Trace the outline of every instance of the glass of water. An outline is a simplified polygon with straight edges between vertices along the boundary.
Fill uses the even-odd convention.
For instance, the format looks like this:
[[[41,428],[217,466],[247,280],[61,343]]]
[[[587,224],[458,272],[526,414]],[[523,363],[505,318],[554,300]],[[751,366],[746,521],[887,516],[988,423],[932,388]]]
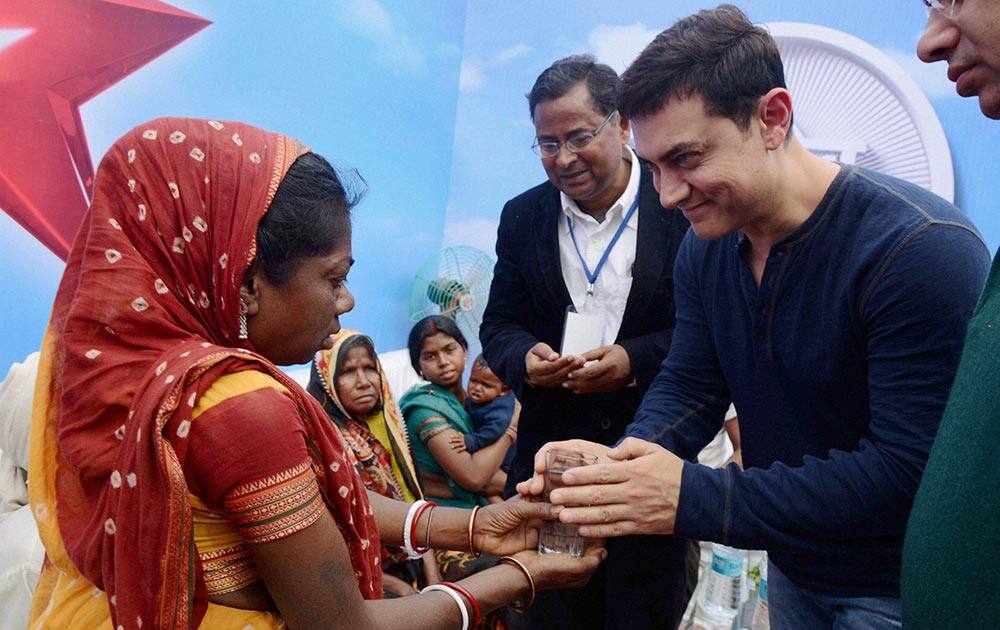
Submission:
[[[580,558],[586,546],[584,538],[578,534],[578,524],[568,524],[557,521],[544,521],[540,524],[538,553],[568,553],[576,558]],[[553,449],[546,452],[546,468],[544,479],[543,501],[549,502],[551,490],[563,487],[562,474],[572,468],[596,464],[598,460],[595,455],[557,449]]]

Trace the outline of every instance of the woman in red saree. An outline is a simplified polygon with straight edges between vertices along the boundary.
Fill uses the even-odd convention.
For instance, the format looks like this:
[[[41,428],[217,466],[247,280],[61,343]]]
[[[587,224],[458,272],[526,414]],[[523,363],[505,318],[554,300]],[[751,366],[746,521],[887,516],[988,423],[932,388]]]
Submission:
[[[353,308],[353,297],[344,285],[351,263],[349,197],[335,171],[296,141],[239,123],[185,119],[158,119],[132,130],[112,146],[98,169],[93,199],[70,255],[43,344],[35,397],[30,466],[30,499],[47,555],[32,611],[33,628],[244,627],[457,627],[462,606],[491,610],[533,589],[583,583],[602,557],[598,551],[579,562],[529,551],[537,535],[526,519],[550,513],[550,506],[513,502],[484,509],[477,515],[444,507],[423,510],[411,528],[416,541],[438,547],[475,547],[495,554],[514,553],[515,560],[466,580],[452,593],[435,592],[381,601],[380,544],[401,545],[409,505],[366,493],[350,454],[318,403],[274,366],[308,362],[339,328],[339,315]]]

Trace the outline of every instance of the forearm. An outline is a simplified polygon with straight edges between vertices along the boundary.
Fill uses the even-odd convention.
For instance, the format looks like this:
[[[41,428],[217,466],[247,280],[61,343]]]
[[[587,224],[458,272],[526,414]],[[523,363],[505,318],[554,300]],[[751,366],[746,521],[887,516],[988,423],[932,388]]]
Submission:
[[[457,605],[451,597],[442,592],[433,591],[403,598],[366,601],[368,623],[366,628],[420,628],[453,630],[461,626],[462,617]],[[494,567],[477,573],[458,582],[475,598],[483,616],[531,592],[527,580],[519,570],[507,564],[500,564]],[[471,619],[473,607],[463,598]]]
[[[469,551],[469,521],[472,511],[467,509],[436,506],[423,511],[416,523],[411,527],[416,536],[411,545],[418,547]],[[406,516],[412,504],[393,500],[369,491],[369,496],[380,534],[382,545],[401,546],[403,542],[403,529]],[[480,545],[482,540],[477,538],[475,544]]]
[[[485,318],[481,331],[483,354],[491,368],[505,385],[511,388],[514,394],[520,398],[523,387],[526,383],[525,356],[539,340],[522,324],[495,314],[490,321]]]
[[[475,453],[459,452],[452,449],[448,442],[448,433],[443,433],[431,439],[428,445],[433,455],[451,478],[463,488],[471,492],[478,493],[483,490],[499,467],[514,439],[510,432],[505,432],[497,441]]]
[[[696,382],[685,382],[684,374],[692,369],[676,374],[673,370],[669,360],[649,388],[632,423],[626,428],[625,437],[634,437],[659,444],[684,459],[693,460],[704,446],[712,440],[722,426],[725,411],[729,404],[721,378],[710,381],[704,373]]]
[[[501,495],[506,485],[507,473],[502,470],[497,470],[487,485],[485,491],[486,494],[495,497]]]
[[[483,492],[499,468],[508,449],[513,443],[513,439],[508,433],[504,433],[494,443],[487,446],[474,453],[458,454],[465,456],[468,460],[466,471],[464,475],[452,475],[467,491],[478,493]]]
[[[495,420],[491,420],[487,422],[474,432],[465,436],[465,441],[468,452],[475,453],[499,440],[503,435],[510,423],[511,418],[509,416],[505,419]]]
[[[519,266],[521,248],[517,243],[522,239],[513,225],[516,221],[505,206],[501,217],[496,246],[497,262],[491,284],[489,297],[480,329],[480,338],[484,356],[494,372],[518,397],[525,382],[526,371],[524,359],[528,352],[538,341],[529,326],[534,315],[531,291]]]
[[[733,447],[734,451],[741,451],[741,442],[740,431],[737,416],[726,420],[724,425],[726,433]]]
[[[733,464],[719,470],[687,462],[684,466],[676,524],[676,534],[695,539],[710,540],[745,548],[765,548],[773,550],[808,552],[824,540],[902,536],[920,472],[906,464],[885,455],[869,443],[857,452],[832,451],[826,459],[807,457],[802,466],[790,467],[778,462],[767,469],[741,470]]]
[[[509,432],[505,432],[493,443],[470,455],[476,472],[475,481],[482,479],[482,483],[477,485],[478,491],[484,489],[497,472],[506,454],[514,440]]]
[[[408,627],[453,629],[458,626],[461,616],[454,600],[442,593],[430,593],[391,600],[364,600],[361,594],[376,585],[369,582],[359,585],[356,580],[357,570],[345,540],[331,514],[324,512],[315,523],[292,535],[266,543],[249,545],[250,553],[271,597],[288,625],[294,628],[349,628],[355,630]],[[518,570],[504,566],[491,569],[462,582],[485,613],[527,592],[527,580]],[[469,510],[433,508],[433,542],[446,547],[467,548]],[[401,530],[400,513],[405,517],[406,504],[385,499],[372,502],[379,525]],[[480,531],[478,545],[482,546],[487,534]],[[429,518],[418,522],[418,527],[432,524]],[[378,562],[377,556],[361,555],[366,562],[369,558]],[[475,523],[483,528],[483,516]],[[383,535],[383,542],[392,537]]]
[[[631,363],[634,380],[642,392],[646,391],[658,372],[660,366],[668,355],[673,335],[673,328],[671,328],[628,339],[619,340],[617,343],[625,349]]]
[[[701,449],[713,439],[721,427],[730,394],[707,321],[695,269],[700,268],[700,264],[688,260],[690,251],[682,246],[675,265],[675,282],[676,322],[668,355],[649,385],[634,421],[626,430],[626,435],[657,443],[684,459],[693,460]]]
[[[382,545],[400,547],[403,543],[403,529],[405,518],[411,504],[406,502],[394,500],[369,490],[367,494],[377,525]]]

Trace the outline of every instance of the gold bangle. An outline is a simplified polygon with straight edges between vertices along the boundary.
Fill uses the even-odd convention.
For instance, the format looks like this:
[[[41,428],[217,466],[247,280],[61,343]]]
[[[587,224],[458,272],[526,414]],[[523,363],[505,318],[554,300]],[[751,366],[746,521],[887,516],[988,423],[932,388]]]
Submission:
[[[430,550],[431,525],[434,513],[433,510],[436,506],[436,504],[428,509],[427,524],[425,538],[425,543],[424,547]]]
[[[474,544],[474,521],[477,513],[481,508],[483,506],[477,505],[472,509],[468,525],[468,534],[469,552],[477,556],[480,555],[475,551]]]
[[[521,604],[513,603],[509,605],[516,610],[524,610],[532,605],[535,599],[536,593],[536,589],[534,581],[526,566],[520,561],[512,556],[503,556],[499,561],[504,562],[516,567],[524,574],[528,581],[530,589],[530,594],[527,604]]]

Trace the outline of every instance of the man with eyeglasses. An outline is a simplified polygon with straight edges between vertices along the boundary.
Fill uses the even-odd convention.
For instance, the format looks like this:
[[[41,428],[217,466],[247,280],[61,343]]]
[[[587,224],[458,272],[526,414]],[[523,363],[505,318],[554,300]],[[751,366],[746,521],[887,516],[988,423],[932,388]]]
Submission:
[[[628,147],[629,125],[617,114],[618,77],[614,70],[588,56],[573,56],[555,62],[538,77],[527,98],[536,134],[534,149],[549,180],[513,198],[503,208],[498,234],[496,270],[480,334],[485,357],[496,374],[515,392],[522,405],[516,456],[508,476],[508,494],[513,494],[513,484],[532,475],[534,453],[549,440],[577,438],[613,445],[632,418],[642,394],[668,352],[674,325],[672,271],[676,250],[689,225],[678,210],[660,207],[649,170]],[[676,628],[688,598],[686,560],[691,545],[672,536],[610,541],[608,559],[583,590],[540,594],[527,613],[532,628]],[[572,332],[580,321],[593,335]],[[576,351],[562,354],[564,343],[577,343]]]
[[[1000,546],[1000,466],[997,455],[1000,442],[1000,258],[995,258],[989,279],[969,326],[959,369],[911,512],[903,554],[902,591],[904,621],[912,628],[1000,628],[1000,573],[997,568]],[[946,61],[948,78],[956,83],[957,93],[965,97],[977,96],[983,115],[1000,121],[1000,3],[996,0],[928,0],[928,21],[917,47],[918,56],[927,63]],[[998,147],[988,147],[985,155],[995,155]]]

